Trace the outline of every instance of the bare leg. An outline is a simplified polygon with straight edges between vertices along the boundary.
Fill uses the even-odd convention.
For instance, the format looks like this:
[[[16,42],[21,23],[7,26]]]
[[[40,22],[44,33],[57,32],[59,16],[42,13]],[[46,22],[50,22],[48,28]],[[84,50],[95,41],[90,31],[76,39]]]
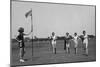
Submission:
[[[56,54],[56,48],[54,44],[53,49],[53,53]]]
[[[66,47],[67,51],[66,49],[67,53],[70,53],[70,48],[68,47]]]
[[[88,48],[86,48],[86,55],[88,55]]]
[[[88,55],[88,43],[86,43],[86,55]]]
[[[24,48],[20,48],[20,62],[24,62],[24,58],[23,60],[24,54]]]
[[[25,53],[24,46],[22,49],[22,59],[24,57]]]
[[[74,50],[75,48],[75,54],[77,54],[77,48],[75,46]]]
[[[55,52],[55,48],[53,46],[53,54]]]
[[[68,53],[70,53],[70,48],[68,46]]]
[[[22,58],[22,48],[20,48],[19,56],[21,60]]]
[[[56,53],[56,47],[55,49],[55,55]]]
[[[23,59],[25,53],[24,48],[20,48],[20,59]]]
[[[67,53],[70,53],[69,42],[67,45],[66,43]]]
[[[68,54],[68,47],[66,47],[66,50]]]

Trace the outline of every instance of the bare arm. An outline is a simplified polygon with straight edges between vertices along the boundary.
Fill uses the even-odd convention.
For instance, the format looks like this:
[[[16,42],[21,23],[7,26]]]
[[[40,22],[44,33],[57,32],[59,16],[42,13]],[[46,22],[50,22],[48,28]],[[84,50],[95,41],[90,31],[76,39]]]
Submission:
[[[21,42],[23,40],[19,40],[19,35],[15,38],[17,42]]]
[[[30,32],[27,34],[24,33],[25,36],[27,36],[31,34],[32,32],[33,31]]]
[[[18,42],[21,42],[23,40],[19,40],[16,38],[17,43]]]

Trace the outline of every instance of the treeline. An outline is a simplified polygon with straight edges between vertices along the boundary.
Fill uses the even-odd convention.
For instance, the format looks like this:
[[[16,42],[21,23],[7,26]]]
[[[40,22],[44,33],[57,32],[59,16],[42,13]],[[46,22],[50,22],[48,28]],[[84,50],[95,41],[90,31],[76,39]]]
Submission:
[[[39,38],[35,37],[33,40],[34,41],[46,41],[51,40],[49,37],[45,38]],[[24,40],[25,42],[29,42],[32,41],[32,39],[28,37],[25,37]],[[57,40],[64,40],[65,38],[65,36],[57,36]],[[95,36],[93,35],[88,35],[89,38],[95,38]],[[11,39],[11,42],[17,42],[16,39]],[[82,35],[78,36],[82,39],[83,38]],[[70,34],[70,39],[72,39],[73,38]]]

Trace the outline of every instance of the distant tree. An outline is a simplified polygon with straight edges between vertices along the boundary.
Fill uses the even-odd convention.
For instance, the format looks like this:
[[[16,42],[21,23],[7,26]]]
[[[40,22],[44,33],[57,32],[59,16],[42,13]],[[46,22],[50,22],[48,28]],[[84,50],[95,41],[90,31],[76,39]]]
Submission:
[[[88,35],[89,38],[94,38],[96,36],[92,35]]]

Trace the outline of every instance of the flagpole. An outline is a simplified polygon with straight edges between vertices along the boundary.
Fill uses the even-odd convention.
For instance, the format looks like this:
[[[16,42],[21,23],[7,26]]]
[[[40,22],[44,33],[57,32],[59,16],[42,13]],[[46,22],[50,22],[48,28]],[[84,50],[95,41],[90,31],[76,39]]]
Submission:
[[[33,60],[33,15],[31,13],[31,23],[32,35],[32,62]],[[31,8],[31,10],[32,10],[32,9]]]

